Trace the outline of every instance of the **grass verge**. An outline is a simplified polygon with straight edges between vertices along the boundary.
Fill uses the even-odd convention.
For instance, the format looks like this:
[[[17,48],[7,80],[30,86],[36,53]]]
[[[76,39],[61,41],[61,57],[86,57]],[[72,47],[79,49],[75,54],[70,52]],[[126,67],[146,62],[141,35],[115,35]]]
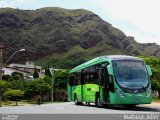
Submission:
[[[159,102],[160,104],[160,98],[153,98],[153,100],[151,101],[155,102]]]
[[[33,100],[22,100],[17,102],[19,104],[17,106],[28,106],[35,105],[39,105],[37,101]],[[16,106],[16,103],[15,101],[2,101],[2,106]],[[55,101],[53,102],[49,101],[45,101],[42,103],[39,104],[46,104],[55,103],[59,103],[62,101]]]

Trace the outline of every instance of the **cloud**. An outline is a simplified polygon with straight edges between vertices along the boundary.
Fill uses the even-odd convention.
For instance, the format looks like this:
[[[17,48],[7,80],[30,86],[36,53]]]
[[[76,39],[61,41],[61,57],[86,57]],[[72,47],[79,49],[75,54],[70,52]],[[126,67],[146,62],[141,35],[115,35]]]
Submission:
[[[35,1],[37,0],[0,0],[0,7],[13,7],[13,8],[17,7],[18,4],[30,3]]]
[[[94,1],[94,3],[103,9],[106,14],[106,15],[110,15],[109,16],[112,23],[115,27],[121,27],[121,25],[117,23],[119,23],[119,21],[126,21],[132,25],[130,28],[131,29],[119,28],[122,29],[127,35],[131,35],[134,36],[137,41],[145,43],[148,42],[155,42],[159,44],[160,44],[160,39],[159,41],[160,35],[160,30],[159,32],[160,22],[159,24],[160,18],[160,14],[158,13],[160,10],[160,6],[159,8],[160,1],[158,0],[97,0],[99,1]],[[132,26],[137,26],[135,27],[139,29],[132,29]],[[107,16],[106,17],[107,20]]]

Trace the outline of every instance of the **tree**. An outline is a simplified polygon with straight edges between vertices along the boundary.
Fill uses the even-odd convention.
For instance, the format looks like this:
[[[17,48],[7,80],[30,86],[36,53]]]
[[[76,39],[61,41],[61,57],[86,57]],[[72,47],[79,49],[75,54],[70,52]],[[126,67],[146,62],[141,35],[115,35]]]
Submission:
[[[5,89],[6,91],[9,85],[8,82],[4,81],[5,80],[0,80],[0,106],[1,108],[1,103],[3,92],[5,92]]]
[[[11,89],[15,89],[22,90],[24,89],[26,83],[24,81],[20,80],[12,80],[14,81],[10,81],[9,84]]]
[[[2,81],[3,80],[7,81],[10,77],[10,75],[6,74],[8,75],[3,75],[2,77]]]
[[[152,90],[158,91],[159,95],[160,98],[160,58],[151,57],[147,57],[141,56],[142,60],[143,58],[147,65],[149,65],[151,67],[152,73],[153,74],[151,78]]]
[[[47,67],[45,67],[45,76],[47,76],[52,77],[49,66]]]
[[[56,88],[61,89],[65,89],[66,91],[67,87],[67,83],[68,75],[68,71],[55,71],[54,74],[54,83]]]
[[[12,71],[11,76],[21,76],[19,77],[23,78],[23,74],[18,72],[13,72]]]
[[[54,74],[54,95],[53,93],[54,97],[54,100],[58,100],[67,101],[67,90],[66,92],[67,86],[68,72],[69,71],[55,71]]]
[[[13,89],[17,89],[22,90],[24,89],[25,83],[22,78],[23,75],[23,74],[16,72],[13,72],[10,77],[10,75],[5,75],[4,77],[6,82],[7,81],[9,85],[9,88]]]
[[[160,90],[160,84],[157,80],[153,79],[152,80],[151,82],[152,86],[152,90]]]
[[[33,77],[35,78],[39,78],[39,75],[36,69],[34,71]]]
[[[17,100],[23,97],[24,92],[23,92],[20,90],[14,90],[10,89],[3,94],[3,95],[7,98],[11,100],[12,100],[16,101],[16,107],[18,104],[17,105]]]
[[[34,80],[33,80],[28,83],[27,83],[25,91],[25,95],[26,94],[31,97],[38,95],[40,95],[43,103],[43,99],[45,95],[49,92],[50,92],[51,88],[51,86],[47,83],[45,82],[41,79],[36,79]]]
[[[52,78],[48,76],[44,76],[43,81],[49,84],[50,85],[51,85],[52,79]]]
[[[23,74],[18,72],[12,72],[11,77],[15,80],[23,80],[24,78]]]
[[[9,83],[3,80],[0,80],[0,87],[2,92],[3,92],[8,88],[9,84]]]

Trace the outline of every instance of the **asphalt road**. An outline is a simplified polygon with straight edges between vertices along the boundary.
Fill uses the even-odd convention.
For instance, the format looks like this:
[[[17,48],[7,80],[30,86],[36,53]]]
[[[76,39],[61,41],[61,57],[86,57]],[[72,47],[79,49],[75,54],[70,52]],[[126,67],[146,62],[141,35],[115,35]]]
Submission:
[[[74,102],[66,102],[62,103],[54,103],[30,106],[23,106],[5,107],[0,107],[0,114],[36,114],[138,114],[155,113],[159,113],[160,115],[160,103],[153,103],[149,105],[150,104],[144,105],[139,105],[134,108],[130,109],[127,109],[121,106],[113,106],[105,108],[98,108],[93,105],[88,106],[84,105],[75,105]]]
[[[160,103],[155,103],[148,105],[140,105],[132,109],[127,109],[121,106],[115,106],[104,108],[98,108],[93,105],[88,106],[84,105],[76,105],[72,102],[67,102],[63,103],[55,103],[42,105],[26,106],[3,107],[0,108],[0,120],[159,120],[160,118]]]

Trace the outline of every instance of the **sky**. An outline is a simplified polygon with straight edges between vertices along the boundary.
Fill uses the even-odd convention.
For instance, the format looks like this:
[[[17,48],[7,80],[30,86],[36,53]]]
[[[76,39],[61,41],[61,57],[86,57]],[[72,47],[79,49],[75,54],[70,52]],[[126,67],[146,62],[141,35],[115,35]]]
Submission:
[[[0,7],[2,8],[6,7],[17,8],[27,10],[31,10],[38,9],[44,7],[59,7],[69,9],[84,9],[89,10],[100,16],[102,19],[108,22],[113,26],[121,30],[128,36],[133,36],[137,42],[144,43],[156,43],[160,45],[160,29],[159,31],[160,25],[160,13],[158,13],[160,10],[160,0],[0,0]]]

